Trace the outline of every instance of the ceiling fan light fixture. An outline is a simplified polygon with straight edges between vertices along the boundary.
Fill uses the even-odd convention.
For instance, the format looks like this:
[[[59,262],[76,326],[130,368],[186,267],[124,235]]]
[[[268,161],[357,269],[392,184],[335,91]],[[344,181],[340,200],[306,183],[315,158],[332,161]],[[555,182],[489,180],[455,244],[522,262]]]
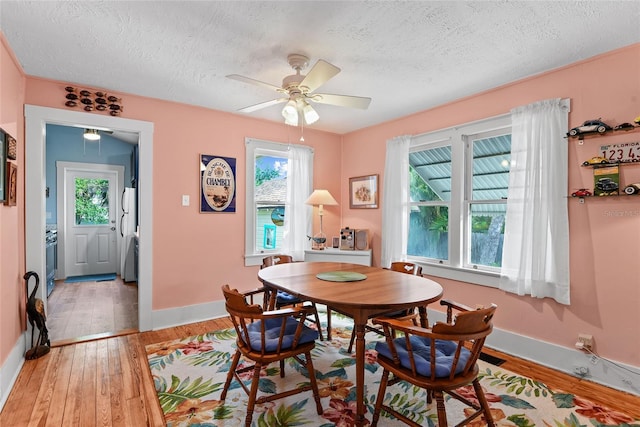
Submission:
[[[287,125],[296,126],[298,125],[298,111],[296,102],[293,100],[289,100],[284,107],[282,111],[282,115],[285,119],[285,122]]]
[[[100,134],[99,134],[97,129],[85,129],[83,135],[84,139],[92,141],[96,141],[101,139]]]
[[[311,105],[305,102],[305,105],[303,109],[303,113],[305,122],[309,125],[314,123],[319,120],[319,116],[317,112],[315,111]]]

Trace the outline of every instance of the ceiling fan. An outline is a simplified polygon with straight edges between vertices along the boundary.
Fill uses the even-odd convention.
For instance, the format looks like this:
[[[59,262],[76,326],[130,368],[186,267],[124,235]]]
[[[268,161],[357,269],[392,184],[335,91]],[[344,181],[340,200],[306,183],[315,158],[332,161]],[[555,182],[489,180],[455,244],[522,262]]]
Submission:
[[[344,95],[313,93],[318,88],[340,72],[340,68],[320,59],[309,71],[305,76],[300,72],[308,66],[309,60],[307,56],[299,54],[291,54],[287,56],[288,63],[297,73],[284,77],[281,87],[250,78],[235,74],[225,76],[231,79],[266,87],[286,96],[243,108],[237,111],[248,113],[280,103],[287,103],[281,111],[287,125],[297,126],[301,123],[309,125],[317,121],[319,116],[312,106],[310,102],[362,109],[367,109],[372,98]]]

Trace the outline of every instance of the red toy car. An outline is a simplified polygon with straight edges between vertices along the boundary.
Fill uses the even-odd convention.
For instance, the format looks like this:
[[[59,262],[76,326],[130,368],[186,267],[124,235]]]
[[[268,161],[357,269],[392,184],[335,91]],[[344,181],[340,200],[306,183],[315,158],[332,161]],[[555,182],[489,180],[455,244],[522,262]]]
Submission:
[[[592,192],[586,189],[582,188],[572,193],[572,197],[588,197],[593,195]]]

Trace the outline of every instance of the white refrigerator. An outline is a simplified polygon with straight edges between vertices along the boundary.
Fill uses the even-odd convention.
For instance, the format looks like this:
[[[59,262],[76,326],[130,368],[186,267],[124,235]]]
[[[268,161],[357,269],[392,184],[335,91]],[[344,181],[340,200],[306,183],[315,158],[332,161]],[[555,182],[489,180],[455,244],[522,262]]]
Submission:
[[[121,205],[122,209],[122,215],[120,224],[121,244],[121,257],[120,270],[123,281],[128,282],[137,281],[137,259],[136,261],[137,253],[136,249],[137,241],[136,231],[137,227],[137,200],[135,188],[125,188],[122,195]]]

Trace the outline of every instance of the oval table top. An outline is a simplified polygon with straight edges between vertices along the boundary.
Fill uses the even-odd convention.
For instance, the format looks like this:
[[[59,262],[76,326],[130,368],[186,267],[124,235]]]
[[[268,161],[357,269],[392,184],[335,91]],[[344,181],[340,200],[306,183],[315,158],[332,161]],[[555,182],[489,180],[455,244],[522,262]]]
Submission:
[[[392,310],[428,304],[441,298],[443,290],[441,285],[430,279],[380,268],[346,263],[322,262],[297,262],[274,265],[260,270],[258,276],[262,282],[303,299],[330,306],[357,308]],[[365,275],[367,279],[352,281],[330,281],[318,279],[317,274],[328,272],[353,272]]]

